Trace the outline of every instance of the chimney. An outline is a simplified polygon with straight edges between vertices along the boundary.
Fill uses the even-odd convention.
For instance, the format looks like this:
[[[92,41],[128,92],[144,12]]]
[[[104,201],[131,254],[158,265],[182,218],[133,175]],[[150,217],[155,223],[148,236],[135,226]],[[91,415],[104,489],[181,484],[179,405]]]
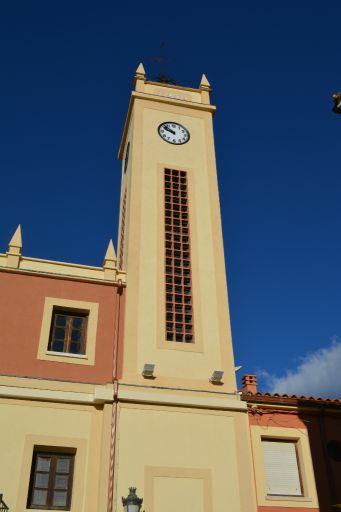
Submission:
[[[256,394],[257,392],[257,376],[255,375],[244,375],[242,378],[242,392],[245,393],[249,393]]]

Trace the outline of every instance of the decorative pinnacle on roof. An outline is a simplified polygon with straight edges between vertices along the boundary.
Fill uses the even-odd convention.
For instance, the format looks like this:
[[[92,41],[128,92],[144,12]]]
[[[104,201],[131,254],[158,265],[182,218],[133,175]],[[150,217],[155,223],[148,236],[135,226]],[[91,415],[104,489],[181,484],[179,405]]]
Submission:
[[[107,249],[104,259],[104,260],[115,261],[117,260],[116,255],[112,239],[110,239]]]
[[[17,253],[17,254],[21,254],[22,250],[22,242],[21,229],[21,225],[19,224],[9,243],[9,247],[8,252]]]
[[[135,86],[136,90],[143,90],[143,86],[146,80],[146,75],[144,67],[142,63],[140,63],[135,73],[133,82]]]
[[[203,90],[210,92],[211,91],[211,87],[209,82],[205,74],[203,74],[201,80],[200,85],[200,89]]]
[[[22,252],[22,243],[21,228],[20,224],[19,224],[9,243],[7,254],[7,267],[18,268],[20,263]]]
[[[135,78],[145,79],[146,77],[146,73],[144,67],[142,63],[140,63],[135,73]]]
[[[112,278],[116,278],[116,269],[117,259],[113,243],[111,239],[110,239],[104,259],[102,266],[103,266],[104,272],[105,277],[109,279]]]

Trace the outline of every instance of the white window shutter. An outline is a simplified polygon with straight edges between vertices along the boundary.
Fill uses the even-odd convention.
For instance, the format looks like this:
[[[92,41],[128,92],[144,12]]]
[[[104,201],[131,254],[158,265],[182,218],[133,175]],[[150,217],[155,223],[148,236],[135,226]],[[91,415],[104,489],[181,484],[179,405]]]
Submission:
[[[273,440],[262,440],[264,458],[266,485],[267,495],[302,496],[302,491],[299,473],[295,442],[288,442]]]

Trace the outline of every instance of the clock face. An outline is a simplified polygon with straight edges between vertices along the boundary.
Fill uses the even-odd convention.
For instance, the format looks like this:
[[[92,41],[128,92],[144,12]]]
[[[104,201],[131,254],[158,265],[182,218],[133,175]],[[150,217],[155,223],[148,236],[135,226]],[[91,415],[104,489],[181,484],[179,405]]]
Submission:
[[[165,140],[166,142],[179,145],[184,144],[189,141],[190,135],[188,130],[183,126],[177,123],[169,121],[170,122],[165,122],[161,124],[158,128],[158,132],[161,138]]]

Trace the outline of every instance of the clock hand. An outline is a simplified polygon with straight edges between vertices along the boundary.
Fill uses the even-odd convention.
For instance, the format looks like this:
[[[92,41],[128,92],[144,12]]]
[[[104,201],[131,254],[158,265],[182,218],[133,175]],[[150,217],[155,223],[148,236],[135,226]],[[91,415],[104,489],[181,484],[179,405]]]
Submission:
[[[174,135],[175,135],[175,131],[174,131],[167,126],[165,124],[164,129],[165,129]]]

